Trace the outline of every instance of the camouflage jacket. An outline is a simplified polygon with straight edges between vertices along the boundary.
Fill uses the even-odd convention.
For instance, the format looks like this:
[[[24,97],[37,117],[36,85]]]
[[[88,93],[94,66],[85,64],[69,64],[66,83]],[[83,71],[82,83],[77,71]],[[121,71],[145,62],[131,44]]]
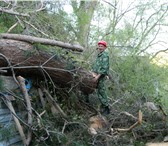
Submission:
[[[106,50],[98,54],[95,62],[93,65],[92,70],[93,68],[93,72],[103,75],[108,75],[109,71],[109,55],[107,51]]]

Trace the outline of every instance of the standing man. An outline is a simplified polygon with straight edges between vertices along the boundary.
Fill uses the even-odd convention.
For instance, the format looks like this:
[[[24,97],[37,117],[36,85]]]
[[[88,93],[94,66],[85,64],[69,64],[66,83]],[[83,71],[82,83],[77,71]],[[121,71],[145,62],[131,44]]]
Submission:
[[[106,92],[105,84],[106,76],[108,75],[109,71],[109,55],[106,49],[107,48],[107,44],[104,40],[98,42],[98,48],[99,52],[96,59],[95,63],[93,65],[93,73],[94,81],[97,82],[97,91],[98,97],[102,105],[101,105],[103,110],[102,113],[105,114],[109,114],[110,112],[109,106],[108,99]]]

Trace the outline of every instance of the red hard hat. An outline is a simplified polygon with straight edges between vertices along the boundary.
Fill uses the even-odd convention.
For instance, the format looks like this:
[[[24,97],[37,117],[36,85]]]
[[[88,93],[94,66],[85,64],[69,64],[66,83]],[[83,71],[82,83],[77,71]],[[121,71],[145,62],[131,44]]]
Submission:
[[[107,43],[106,42],[102,40],[103,41],[99,41],[98,44],[98,45],[101,44],[105,46],[106,47],[107,47]]]

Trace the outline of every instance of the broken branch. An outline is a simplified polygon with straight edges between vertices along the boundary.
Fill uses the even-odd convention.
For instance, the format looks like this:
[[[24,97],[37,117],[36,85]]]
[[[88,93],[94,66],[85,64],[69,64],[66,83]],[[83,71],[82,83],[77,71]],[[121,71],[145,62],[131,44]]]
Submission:
[[[138,117],[138,121],[132,125],[128,128],[115,128],[114,130],[121,132],[126,132],[130,131],[134,128],[142,123],[142,114],[141,110],[139,110]],[[113,129],[112,130],[113,132]]]

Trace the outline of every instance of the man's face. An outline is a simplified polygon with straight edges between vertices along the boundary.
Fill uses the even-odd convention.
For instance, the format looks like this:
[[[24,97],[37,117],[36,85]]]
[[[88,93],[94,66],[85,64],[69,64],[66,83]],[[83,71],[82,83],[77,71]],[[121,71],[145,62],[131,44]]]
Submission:
[[[98,48],[99,52],[103,52],[106,48],[104,45],[100,44],[99,43]]]

